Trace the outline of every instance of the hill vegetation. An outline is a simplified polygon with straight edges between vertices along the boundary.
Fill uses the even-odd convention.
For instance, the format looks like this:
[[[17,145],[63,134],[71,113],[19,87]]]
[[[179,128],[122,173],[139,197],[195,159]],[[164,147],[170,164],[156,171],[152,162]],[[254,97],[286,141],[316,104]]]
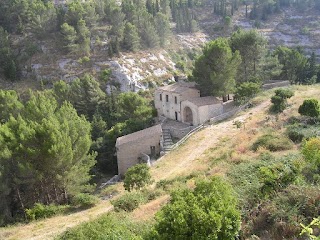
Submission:
[[[171,54],[176,60],[176,73],[189,74],[188,80],[197,82],[202,95],[221,96],[225,101],[229,94],[235,93],[235,102],[241,104],[249,102],[256,107],[251,110],[259,115],[244,113],[242,118],[210,126],[195,135],[184,145],[166,156],[151,169],[141,165],[129,170],[125,180],[125,191],[120,185],[102,190],[99,197],[111,198],[117,192],[129,191],[111,200],[115,212],[69,230],[59,237],[63,239],[114,238],[143,239],[210,239],[255,238],[266,236],[272,239],[299,238],[300,222],[306,226],[319,215],[319,98],[320,67],[315,52],[307,53],[300,47],[279,46],[271,50],[266,39],[256,30],[230,29],[232,18],[241,6],[245,6],[247,19],[255,19],[257,26],[288,7],[301,11],[312,8],[319,10],[320,0],[296,1],[291,0],[259,1],[194,0],[184,1],[169,0],[123,1],[104,0],[88,1],[73,0],[63,4],[55,4],[51,1],[3,0],[0,6],[0,79],[7,90],[0,90],[0,225],[5,226],[12,223],[32,221],[102,205],[93,195],[97,182],[117,172],[114,143],[118,137],[152,126],[155,115],[152,98],[152,88],[163,83],[154,81],[150,86],[151,91],[121,92],[121,84],[115,81],[109,68],[102,67],[88,74],[86,68],[94,68],[90,57],[99,55],[100,60],[120,58],[122,53],[136,53],[147,49],[172,48],[173,34],[199,31],[204,9],[220,19],[223,27],[218,30],[219,35],[230,36],[217,38],[204,46],[202,53],[194,49],[180,55]],[[35,89],[11,90],[22,83],[29,84],[28,74],[38,67],[32,64],[32,59],[40,55],[48,61],[58,56],[75,58],[82,71],[74,78],[64,81],[57,79],[35,82]],[[264,82],[271,79],[288,80],[293,84],[311,86],[294,86],[264,93],[254,99]],[[154,203],[149,215],[141,220],[134,217]],[[257,105],[260,98],[265,99],[261,106]],[[269,106],[270,99],[273,105],[267,110],[262,107]],[[102,212],[112,210],[108,205]]]
[[[154,214],[164,205],[171,194],[178,201],[172,201],[173,206],[179,207],[179,194],[192,194],[199,181],[208,180],[215,176],[219,176],[222,186],[228,186],[229,190],[234,192],[238,202],[237,207],[241,217],[241,231],[236,233],[247,239],[254,236],[275,239],[299,237],[301,229],[300,223],[307,225],[319,214],[317,197],[319,193],[318,182],[318,131],[311,131],[319,125],[315,123],[313,117],[301,116],[297,111],[304,101],[312,97],[316,98],[319,93],[319,86],[314,86],[299,86],[291,88],[295,95],[289,99],[284,111],[275,115],[270,112],[271,105],[270,100],[274,90],[264,93],[252,101],[258,106],[250,109],[235,119],[207,127],[190,138],[186,143],[167,155],[152,168],[150,172],[155,183],[140,190],[133,190],[124,195],[120,194],[112,201],[120,212],[110,213],[105,216],[67,231],[61,238],[66,239],[86,239],[94,233],[96,237],[112,234],[116,237],[125,236],[125,231],[130,230],[131,238],[148,239],[155,234],[153,228],[161,218],[153,219]],[[100,193],[107,196],[112,192],[122,192],[124,187],[120,184],[106,189]],[[277,147],[269,149],[269,143],[265,141],[267,135],[273,136],[270,142]],[[244,122],[240,129],[234,125],[235,120]],[[302,135],[303,142],[296,140],[296,135]],[[145,230],[136,232],[142,225]],[[295,136],[289,133],[295,131]],[[155,231],[161,231],[156,226]],[[192,221],[184,224],[192,224]],[[161,216],[170,216],[166,214]]]

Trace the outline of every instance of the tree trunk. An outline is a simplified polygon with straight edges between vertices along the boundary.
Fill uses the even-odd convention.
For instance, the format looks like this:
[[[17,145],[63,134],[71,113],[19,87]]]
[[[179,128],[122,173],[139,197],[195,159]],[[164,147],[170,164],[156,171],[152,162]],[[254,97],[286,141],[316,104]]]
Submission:
[[[23,211],[23,213],[26,220],[27,217],[25,211],[25,206],[22,199],[19,188],[17,187],[16,186],[16,191],[18,199],[19,202]]]

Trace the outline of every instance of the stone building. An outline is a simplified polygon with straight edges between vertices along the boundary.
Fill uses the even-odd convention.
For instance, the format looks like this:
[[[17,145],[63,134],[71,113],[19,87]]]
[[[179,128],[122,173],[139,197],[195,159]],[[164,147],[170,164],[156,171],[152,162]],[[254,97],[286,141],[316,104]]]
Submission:
[[[163,116],[167,118],[179,121],[190,124],[190,125],[197,126],[209,120],[209,119],[222,114],[228,110],[232,104],[233,105],[232,101],[224,102],[216,97],[211,96],[205,97],[200,97],[200,91],[195,87],[195,83],[189,82],[177,82],[177,83],[170,85],[159,87],[155,92],[154,100],[157,111],[159,116]]]
[[[181,104],[184,100],[200,97],[200,91],[195,88],[195,83],[185,82],[179,82],[177,83],[157,88],[155,92],[154,99],[155,107],[157,110],[159,116],[164,116],[168,118],[173,120],[182,121]]]
[[[143,162],[147,162],[149,157],[153,158],[154,157],[159,155],[162,147],[162,129],[160,124],[155,126],[148,128],[142,130],[134,133],[117,138],[116,145],[118,168],[118,175],[123,176],[127,170],[127,169],[136,164]]]

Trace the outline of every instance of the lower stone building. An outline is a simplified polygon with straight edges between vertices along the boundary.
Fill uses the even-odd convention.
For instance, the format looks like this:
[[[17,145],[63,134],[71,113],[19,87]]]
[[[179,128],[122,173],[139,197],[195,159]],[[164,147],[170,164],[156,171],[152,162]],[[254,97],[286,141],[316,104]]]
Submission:
[[[118,168],[118,174],[123,177],[128,168],[136,164],[143,162],[147,162],[149,157],[153,158],[159,155],[162,147],[162,129],[160,124],[155,126],[148,128],[142,130],[134,133],[117,138],[116,145],[116,149]]]

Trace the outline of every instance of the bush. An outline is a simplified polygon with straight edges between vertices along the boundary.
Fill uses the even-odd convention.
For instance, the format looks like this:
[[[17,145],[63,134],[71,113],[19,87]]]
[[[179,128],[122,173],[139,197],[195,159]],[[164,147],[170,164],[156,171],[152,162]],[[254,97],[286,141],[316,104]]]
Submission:
[[[274,193],[286,187],[290,184],[294,182],[300,173],[301,171],[300,166],[300,162],[296,160],[288,159],[290,160],[270,164],[267,166],[260,167],[258,175],[261,183],[260,191],[264,197],[270,195],[268,194]]]
[[[146,199],[144,195],[140,192],[133,192],[131,193],[127,193],[123,195],[117,199],[116,200],[112,200],[111,203],[114,207],[115,211],[121,211],[121,210],[125,211],[130,212],[139,207],[139,205],[146,202]]]
[[[184,72],[186,68],[186,64],[185,61],[181,61],[183,60],[179,61],[175,64],[175,67],[179,69]]]
[[[144,197],[145,200],[147,201],[151,201],[164,194],[164,191],[157,189],[159,190],[146,190],[146,189],[142,191],[142,193]]]
[[[254,143],[252,147],[252,150],[256,151],[261,147],[266,148],[267,150],[275,152],[276,151],[288,150],[292,148],[293,146],[292,142],[287,138],[283,136],[271,134],[265,134],[257,139]]]
[[[156,217],[157,222],[154,229],[154,236],[150,239],[233,239],[237,236],[240,226],[240,213],[237,207],[237,200],[235,197],[231,186],[218,177],[216,177],[210,180],[204,180],[197,182],[194,191],[186,190],[178,191],[171,194],[171,199],[170,203],[163,207]]]
[[[314,99],[306,99],[308,100],[304,100],[303,104],[299,106],[298,112],[302,115],[314,118],[318,117],[320,113],[320,106],[318,100]]]
[[[104,239],[117,239],[134,240],[142,239],[143,236],[150,228],[147,223],[137,223],[137,221],[133,221],[128,218],[122,214],[116,213],[109,213],[102,216],[95,220],[80,224],[74,228],[68,230],[60,236],[59,235],[58,239],[63,240],[73,240]]]
[[[55,215],[61,213],[62,213],[70,206],[64,205],[52,205],[54,204],[48,205],[44,205],[40,203],[36,203],[33,208],[27,209],[25,210],[26,216],[29,221],[37,220],[38,219],[47,218]]]
[[[91,207],[97,204],[98,202],[98,198],[92,195],[84,193],[81,193],[76,195],[72,198],[71,203],[73,206],[87,208]]]
[[[304,134],[303,134],[296,129],[290,129],[292,130],[288,130],[287,133],[288,136],[290,140],[296,143],[300,143],[303,139],[304,138]]]
[[[287,127],[287,134],[288,136],[293,142],[298,143],[299,143],[304,139],[308,140],[310,138],[319,136],[319,125],[298,124],[297,124],[294,124]]]
[[[291,90],[287,89],[277,89],[276,91],[275,89],[275,94],[276,95],[272,96],[271,101],[273,104],[271,108],[271,111],[275,113],[279,113],[283,112],[287,105],[287,99],[291,98],[294,94]]]
[[[129,170],[125,173],[124,184],[124,188],[130,192],[131,190],[136,189],[140,189],[147,185],[151,183],[151,176],[149,170],[150,168],[146,165],[148,164],[137,164],[127,169]]]
[[[193,176],[191,175],[187,176],[179,176],[171,179],[167,179],[161,180],[160,181],[156,183],[156,188],[160,188],[167,192],[169,192],[183,188],[186,188],[186,184],[189,179],[193,178]]]
[[[287,188],[280,192],[273,198],[260,203],[258,208],[251,214],[250,221],[252,222],[251,231],[256,234],[260,232],[263,235],[267,230],[270,234],[270,239],[278,239],[281,235],[281,239],[301,239],[298,238],[301,228],[298,223],[302,223],[305,224],[311,221],[314,217],[318,217],[320,210],[320,190],[318,186],[303,186],[289,185]]]
[[[241,104],[245,102],[251,98],[260,91],[260,87],[261,85],[260,83],[250,82],[245,82],[241,84],[236,88],[236,89],[234,98],[237,103]]]

